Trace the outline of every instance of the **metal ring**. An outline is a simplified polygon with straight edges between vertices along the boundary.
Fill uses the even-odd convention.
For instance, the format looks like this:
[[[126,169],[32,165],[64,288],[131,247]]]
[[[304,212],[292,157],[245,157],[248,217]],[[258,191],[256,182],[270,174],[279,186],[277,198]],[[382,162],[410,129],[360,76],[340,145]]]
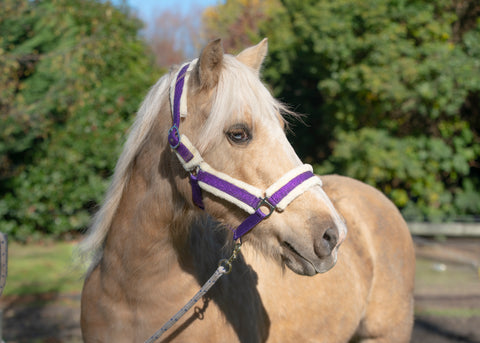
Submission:
[[[224,268],[224,270],[223,274],[228,274],[230,273],[232,269],[232,265],[230,261],[226,259],[221,259],[219,262],[218,266]]]
[[[176,124],[175,124],[169,129],[168,134],[168,141],[172,149],[177,149],[180,144],[180,137],[179,130]],[[176,142],[172,140],[175,136],[175,139],[179,139],[178,140],[175,145],[174,143]]]
[[[256,206],[255,211],[259,210],[261,208],[259,207],[265,206],[269,208],[269,213],[265,214],[264,212],[260,210],[264,216],[264,219],[266,219],[275,211],[276,207],[276,205],[274,205],[269,202],[267,197],[263,198],[262,198],[260,203]]]

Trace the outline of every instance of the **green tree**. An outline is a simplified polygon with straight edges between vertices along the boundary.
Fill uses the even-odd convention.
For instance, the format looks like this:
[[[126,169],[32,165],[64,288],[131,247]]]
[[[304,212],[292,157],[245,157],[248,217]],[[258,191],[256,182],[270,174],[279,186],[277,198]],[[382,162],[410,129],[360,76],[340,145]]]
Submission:
[[[95,204],[100,201],[120,148],[123,136],[129,126],[131,119],[147,89],[161,73],[154,69],[153,56],[138,35],[142,23],[130,14],[125,6],[118,8],[107,2],[88,0],[77,1],[69,0],[34,1],[3,0],[0,15],[0,138],[0,230],[22,240],[44,234],[60,235],[65,232],[85,228]]]
[[[292,140],[297,150],[308,162],[315,163],[318,173],[334,172],[351,176],[370,183],[385,192],[408,217],[420,219],[440,219],[480,213],[480,12],[480,6],[476,0],[369,0],[277,0],[276,6],[271,6],[254,34],[250,33],[251,41],[256,41],[265,36],[269,38],[269,59],[264,74],[279,98],[295,106],[296,111],[309,114],[305,120],[307,126],[297,125]]]

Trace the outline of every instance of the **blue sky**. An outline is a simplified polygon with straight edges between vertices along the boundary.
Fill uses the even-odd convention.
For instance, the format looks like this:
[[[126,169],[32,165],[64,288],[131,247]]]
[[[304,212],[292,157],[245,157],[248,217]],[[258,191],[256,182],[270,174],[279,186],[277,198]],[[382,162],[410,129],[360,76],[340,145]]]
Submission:
[[[176,35],[176,43],[184,52],[187,58],[192,58],[197,56],[201,46],[192,41],[191,32],[187,29],[193,25],[200,25],[201,19],[201,14],[206,7],[210,6],[214,6],[224,2],[224,0],[110,0],[114,3],[126,3],[134,12],[142,20],[146,23],[146,27],[140,33],[147,36],[150,29],[155,29],[154,23],[161,13],[167,10],[171,13],[178,13],[181,15],[198,13],[198,17],[190,17],[192,22],[187,23],[191,25],[183,25],[168,33],[170,35]]]
[[[184,12],[193,7],[201,9],[210,6],[215,5],[222,2],[221,0],[127,0],[126,2],[137,12],[140,18],[147,22],[153,19],[157,13],[161,12],[166,9],[173,10],[178,10]]]

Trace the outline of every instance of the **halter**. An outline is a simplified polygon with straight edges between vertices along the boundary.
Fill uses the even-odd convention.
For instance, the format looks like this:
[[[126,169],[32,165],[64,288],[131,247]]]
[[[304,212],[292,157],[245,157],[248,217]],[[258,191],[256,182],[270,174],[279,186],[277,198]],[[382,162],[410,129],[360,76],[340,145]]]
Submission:
[[[202,190],[210,193],[234,204],[250,214],[234,231],[234,240],[238,240],[263,220],[268,218],[275,210],[281,212],[296,198],[310,188],[316,185],[322,185],[321,179],[314,175],[311,165],[305,164],[292,169],[264,191],[242,181],[229,176],[212,168],[203,158],[187,137],[179,132],[180,118],[187,116],[187,96],[188,78],[195,65],[197,60],[183,65],[177,73],[170,87],[170,96],[173,124],[168,133],[168,141],[171,147],[175,152],[184,169],[189,173],[192,192],[192,200],[199,208],[204,209],[202,197]]]

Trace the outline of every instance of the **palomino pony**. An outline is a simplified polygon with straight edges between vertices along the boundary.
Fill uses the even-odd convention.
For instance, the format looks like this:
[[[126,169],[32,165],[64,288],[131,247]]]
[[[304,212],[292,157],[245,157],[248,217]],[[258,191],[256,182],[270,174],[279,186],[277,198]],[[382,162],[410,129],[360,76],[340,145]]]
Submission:
[[[240,255],[232,265],[232,272],[222,277],[202,300],[161,337],[161,342],[409,342],[413,320],[414,255],[411,238],[404,220],[391,202],[374,188],[349,178],[337,176],[313,176],[310,166],[301,163],[284,134],[285,124],[281,114],[289,111],[273,98],[259,79],[259,71],[267,50],[266,40],[236,56],[224,55],[220,39],[207,45],[198,59],[172,71],[160,79],[144,100],[116,168],[111,186],[81,249],[93,258],[82,292],[81,328],[85,342],[144,342],[189,300],[216,269],[219,260],[230,255],[235,241],[243,243]]]

